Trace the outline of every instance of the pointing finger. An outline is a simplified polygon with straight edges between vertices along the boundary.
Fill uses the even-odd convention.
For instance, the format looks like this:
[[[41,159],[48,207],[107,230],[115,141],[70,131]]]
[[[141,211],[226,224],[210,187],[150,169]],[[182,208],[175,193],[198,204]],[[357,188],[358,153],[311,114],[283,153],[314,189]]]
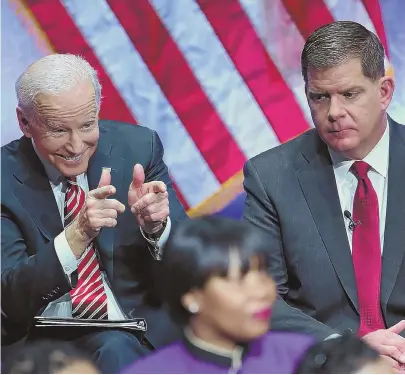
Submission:
[[[88,195],[89,196],[96,199],[104,199],[108,197],[109,196],[114,195],[116,191],[115,187],[111,185],[107,185],[107,186],[100,187],[89,192]]]

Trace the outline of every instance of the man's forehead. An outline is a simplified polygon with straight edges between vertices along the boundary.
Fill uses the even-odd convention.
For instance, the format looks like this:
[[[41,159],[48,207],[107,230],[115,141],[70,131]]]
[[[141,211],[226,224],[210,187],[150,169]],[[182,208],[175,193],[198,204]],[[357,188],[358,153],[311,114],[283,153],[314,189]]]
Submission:
[[[355,88],[360,89],[364,89],[366,85],[367,77],[364,76],[361,70],[359,71],[342,69],[340,67],[321,70],[316,70],[308,71],[307,87],[309,91],[325,91],[334,90],[343,91]]]

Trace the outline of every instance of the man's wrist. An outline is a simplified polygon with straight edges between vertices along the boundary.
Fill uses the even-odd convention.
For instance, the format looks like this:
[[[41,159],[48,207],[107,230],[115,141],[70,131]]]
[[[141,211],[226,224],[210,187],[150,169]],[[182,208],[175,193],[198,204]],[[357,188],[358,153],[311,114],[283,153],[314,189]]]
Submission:
[[[141,228],[144,234],[149,237],[153,239],[155,239],[161,236],[165,229],[167,224],[167,219],[165,219],[165,220],[159,223],[153,228]]]
[[[79,230],[73,221],[65,230],[66,239],[73,253],[78,260],[82,255],[85,250],[90,244],[92,240],[86,235]]]

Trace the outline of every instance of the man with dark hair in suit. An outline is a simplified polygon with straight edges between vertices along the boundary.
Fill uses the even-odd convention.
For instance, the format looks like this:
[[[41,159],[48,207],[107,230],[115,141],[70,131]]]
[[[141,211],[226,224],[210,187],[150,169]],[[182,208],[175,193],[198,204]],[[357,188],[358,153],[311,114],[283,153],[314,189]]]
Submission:
[[[384,73],[384,48],[377,36],[358,23],[344,20],[321,27],[308,38],[304,47],[301,60],[307,98],[315,128],[287,143],[259,155],[246,163],[244,171],[247,196],[244,212],[245,219],[266,234],[272,256],[270,271],[278,286],[279,300],[274,309],[273,328],[303,331],[324,340],[351,330],[389,359],[394,367],[405,363],[405,128],[388,117],[386,112],[394,91],[393,78]]]
[[[154,283],[153,270],[156,259],[160,259],[160,248],[169,235],[171,225],[187,217],[173,189],[163,157],[163,147],[157,134],[150,129],[112,121],[98,121],[101,99],[101,87],[94,69],[83,59],[75,55],[54,54],[36,61],[17,79],[16,88],[18,101],[17,114],[19,124],[24,136],[2,147],[1,245],[2,249],[1,275],[2,291],[2,341],[14,341],[25,336],[35,315],[79,318],[119,320],[129,317],[141,317],[146,319],[148,326],[147,339],[155,348],[176,339],[176,329],[162,310],[148,301]],[[114,373],[147,351],[135,337],[121,331],[103,331],[79,337],[78,341],[92,352],[101,371]]]

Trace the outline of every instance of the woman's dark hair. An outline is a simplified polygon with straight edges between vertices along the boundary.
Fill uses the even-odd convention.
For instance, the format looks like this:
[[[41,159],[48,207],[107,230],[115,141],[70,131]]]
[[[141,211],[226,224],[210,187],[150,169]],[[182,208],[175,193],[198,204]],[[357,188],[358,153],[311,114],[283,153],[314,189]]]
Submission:
[[[379,360],[380,356],[378,352],[366,344],[365,342],[353,335],[345,335],[343,336],[323,341],[312,346],[306,353],[303,359],[297,368],[296,373],[301,374],[333,374],[338,373],[343,374],[356,373],[365,365]]]
[[[193,289],[203,288],[208,279],[213,275],[225,277],[228,273],[230,253],[231,249],[238,253],[241,264],[241,270],[244,275],[249,269],[251,259],[256,256],[262,269],[267,268],[269,253],[268,245],[256,231],[245,222],[213,216],[187,220],[179,224],[172,232],[163,250],[163,257],[160,272],[160,291],[162,300],[167,306],[173,319],[183,325],[189,321],[190,313],[181,305],[181,297]]]
[[[16,351],[7,358],[2,366],[2,373],[33,374],[47,374],[57,373],[67,366],[75,362],[86,362],[93,363],[88,355],[71,344],[67,342],[63,342],[50,340],[38,340],[26,344],[20,349]],[[93,364],[95,368],[97,367]]]

